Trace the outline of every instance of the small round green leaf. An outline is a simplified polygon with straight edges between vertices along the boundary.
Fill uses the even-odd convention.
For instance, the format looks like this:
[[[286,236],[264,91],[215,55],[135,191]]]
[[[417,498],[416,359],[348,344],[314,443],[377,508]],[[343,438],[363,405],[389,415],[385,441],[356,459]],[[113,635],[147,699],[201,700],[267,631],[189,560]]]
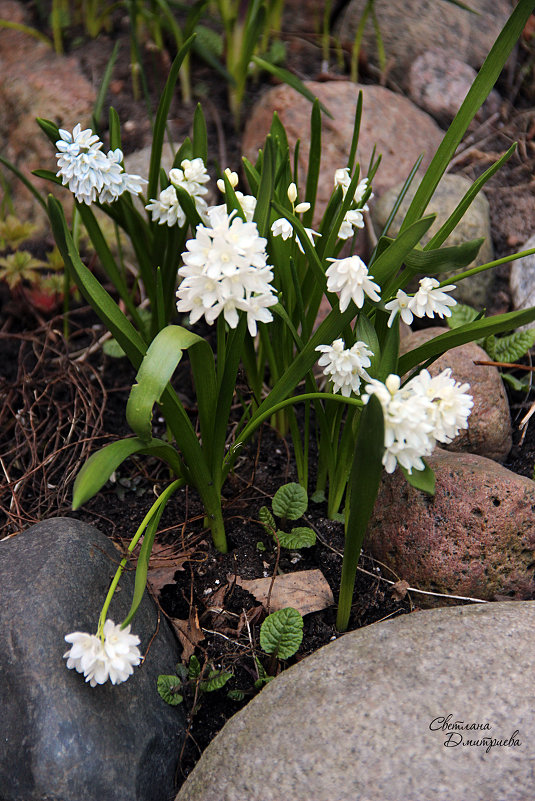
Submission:
[[[303,639],[303,619],[300,613],[294,609],[289,607],[277,611],[268,616],[261,626],[260,635],[260,646],[266,653],[274,655],[281,659],[287,659],[296,653]]]
[[[267,507],[265,506],[260,508],[258,515],[259,519],[267,533],[271,536],[276,529],[276,525],[273,517],[271,513]]]
[[[159,695],[164,701],[170,705],[177,705],[181,703],[184,697],[180,694],[181,686],[180,679],[175,675],[159,675],[157,681],[157,687]]]
[[[293,482],[280,487],[275,494],[272,504],[273,512],[279,517],[292,520],[296,520],[302,516],[307,509],[308,501],[307,491],[299,484]]]
[[[313,546],[316,542],[316,534],[310,527],[297,527],[292,529],[290,533],[282,532],[284,531],[277,531],[277,537],[281,547],[292,549],[304,548]]]

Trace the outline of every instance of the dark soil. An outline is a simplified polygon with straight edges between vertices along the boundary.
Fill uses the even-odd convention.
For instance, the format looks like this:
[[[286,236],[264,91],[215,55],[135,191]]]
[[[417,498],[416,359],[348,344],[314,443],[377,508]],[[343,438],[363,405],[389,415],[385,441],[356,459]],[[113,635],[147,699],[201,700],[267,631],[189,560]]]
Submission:
[[[88,455],[109,440],[129,434],[124,410],[135,373],[125,360],[108,359],[95,344],[104,331],[92,312],[79,304],[71,315],[72,334],[67,346],[62,336],[62,317],[46,321],[0,284],[0,398],[0,461],[5,480],[0,491],[0,522],[7,537],[46,516],[67,515],[95,524],[125,548],[154,499],[169,480],[164,468],[153,460],[133,459],[118,470],[114,481],[78,512],[70,511],[70,494],[75,474]],[[335,605],[304,616],[304,640],[296,656],[284,664],[271,664],[259,648],[259,630],[266,613],[253,596],[238,585],[238,580],[303,570],[321,569],[336,599],[344,540],[342,524],[327,519],[324,505],[311,503],[305,521],[317,532],[317,545],[297,553],[280,550],[259,523],[259,511],[281,485],[296,478],[290,445],[266,424],[257,439],[244,451],[226,485],[224,510],[230,550],[225,556],[214,550],[203,524],[203,511],[195,493],[184,488],[171,499],[162,519],[156,547],[157,566],[168,570],[168,582],[163,585],[154,575],[151,590],[163,616],[189,622],[201,637],[194,650],[202,665],[234,674],[225,688],[205,696],[193,715],[196,699],[191,692],[185,698],[190,725],[177,780],[179,786],[217,731],[257,690],[253,687],[259,676],[255,655],[265,670],[274,674],[335,638]],[[489,165],[489,154],[500,153],[515,139],[521,142],[518,152],[488,186],[497,258],[511,253],[535,231],[533,214],[534,120],[529,86],[516,95],[514,108],[504,105],[502,117],[490,127],[473,131],[455,168],[475,179]],[[110,89],[110,99],[122,122],[123,147],[126,154],[151,142],[144,101],[132,96],[127,33],[120,18],[112,34],[71,49],[90,78],[102,74],[115,42],[120,41],[121,53]],[[364,554],[360,562],[350,624],[352,630],[395,615],[411,613],[423,598],[411,591],[400,598],[391,587],[399,578]],[[194,60],[192,84],[207,116],[210,147],[221,167],[240,168],[239,137],[228,114],[225,83],[207,66]],[[309,12],[317,3],[288,3],[287,63],[302,79],[319,77],[322,54]],[[535,422],[521,435],[516,426],[531,405],[532,397],[510,396],[516,443],[505,466],[531,478],[535,462]],[[144,48],[151,96],[158,97],[172,54]],[[193,109],[175,100],[171,111],[170,130],[173,139],[180,142],[190,131]],[[506,267],[497,272],[494,313],[510,309]],[[188,404],[187,366],[176,380]],[[243,115],[265,84],[250,86]],[[245,693],[241,701],[228,699],[228,689]],[[68,441],[62,426],[78,420]],[[516,76],[527,55],[519,52]],[[175,665],[165,665],[161,672],[172,673]],[[364,80],[375,80],[376,76],[364,73]]]

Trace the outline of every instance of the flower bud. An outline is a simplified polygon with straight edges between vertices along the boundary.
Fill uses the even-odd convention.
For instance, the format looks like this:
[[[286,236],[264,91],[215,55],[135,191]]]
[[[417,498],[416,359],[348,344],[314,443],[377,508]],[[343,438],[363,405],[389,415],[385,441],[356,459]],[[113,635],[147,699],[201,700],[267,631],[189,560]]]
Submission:
[[[296,185],[293,181],[289,186],[287,191],[287,195],[289,200],[293,204],[297,198],[297,189]]]
[[[306,202],[303,202],[296,205],[294,209],[295,213],[303,213],[309,210],[310,208],[310,203]]]

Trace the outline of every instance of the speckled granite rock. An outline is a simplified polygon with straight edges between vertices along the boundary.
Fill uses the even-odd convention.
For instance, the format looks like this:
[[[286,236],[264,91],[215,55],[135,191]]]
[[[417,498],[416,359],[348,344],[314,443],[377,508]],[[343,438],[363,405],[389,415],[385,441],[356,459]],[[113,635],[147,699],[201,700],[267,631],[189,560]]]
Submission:
[[[401,472],[383,476],[379,495],[364,543],[365,550],[393,569],[397,575],[418,589],[485,599],[506,595],[518,599],[531,599],[535,592],[535,481],[512,472],[495,462],[473,454],[453,453],[437,449],[428,460],[436,475],[436,494],[431,497],[409,486]]]
[[[474,68],[457,58],[441,47],[423,52],[412,64],[409,72],[408,93],[413,102],[435,118],[442,127],[447,128],[459,109],[477,74]],[[501,100],[496,90],[492,90],[489,96],[475,117],[475,124],[479,124],[491,115],[499,110]]]
[[[535,603],[523,602],[469,606],[420,612],[375,624],[341,637],[281,674],[228,723],[209,746],[177,797],[177,801],[444,801],[526,801],[532,797],[535,754],[535,711],[531,699],[535,654],[532,635],[535,629]],[[489,748],[483,736],[506,742]],[[484,729],[453,729],[455,725],[480,725]]]
[[[460,59],[479,69],[513,9],[509,0],[475,0],[466,4],[478,13],[472,14],[450,3],[425,0],[391,0],[376,4],[375,10],[389,67],[389,74],[405,87],[410,64],[422,52],[433,47],[440,47],[448,51],[451,57]],[[366,0],[351,0],[336,29],[337,33],[345,40],[353,41],[366,4]],[[370,19],[365,27],[362,45],[369,61],[378,65],[376,36]]]
[[[318,213],[322,214],[332,190],[335,170],[346,165],[352,138],[355,109],[359,90],[363,91],[363,109],[357,157],[365,171],[369,162],[373,147],[377,143],[377,154],[382,154],[382,162],[372,184],[376,195],[405,180],[419,155],[424,152],[422,171],[427,167],[441,140],[443,134],[433,119],[404,97],[380,86],[358,85],[343,81],[330,82],[307,82],[306,86],[334,114],[332,120],[323,114],[322,163],[318,188]],[[286,129],[290,146],[294,146],[297,139],[301,140],[299,164],[304,178],[308,162],[311,103],[288,86],[279,86],[266,92],[254,108],[246,124],[242,142],[243,152],[254,163],[271,125],[273,113],[277,112]]]
[[[11,539],[0,542],[0,643],[0,798],[4,801],[143,801],[159,801],[173,796],[175,771],[186,724],[181,710],[167,706],[160,698],[156,688],[157,674],[171,672],[178,659],[178,648],[164,620],[159,622],[155,604],[146,594],[131,627],[140,638],[142,654],[151,646],[145,661],[125,683],[115,686],[110,683],[92,689],[76,671],[66,669],[63,653],[69,648],[63,635],[77,630],[94,632],[109,583],[118,565],[118,553],[108,538],[93,527],[74,519],[59,518],[42,522]],[[125,573],[108,615],[117,622],[125,618],[131,603],[134,580],[133,572]]]
[[[487,353],[475,343],[469,343],[450,350],[439,358],[428,368],[433,376],[447,368],[451,368],[453,377],[461,383],[469,382],[474,403],[469,420],[469,428],[461,433],[452,443],[444,447],[451,451],[464,451],[484,456],[497,461],[505,461],[512,447],[512,431],[508,400],[498,368],[473,364],[476,361],[489,359]],[[403,353],[419,346],[450,329],[443,327],[435,326],[414,332],[403,340],[401,347]]]
[[[481,247],[477,259],[468,267],[477,266],[490,262],[493,258],[489,205],[484,193],[480,192],[454,230],[447,239],[444,246],[454,246],[466,241],[484,237],[485,241]],[[449,217],[472,184],[463,176],[455,174],[446,174],[441,180],[426,210],[428,214],[435,213],[438,217],[421,241],[424,246]],[[493,280],[492,270],[488,270],[473,276],[459,283],[456,290],[452,294],[459,301],[480,309],[487,304]],[[395,201],[403,185],[403,181],[381,197],[372,209],[372,217],[378,233],[382,230],[389,216]],[[396,236],[418,186],[417,180],[411,185],[389,230],[389,236]],[[448,275],[441,273],[441,280]]]

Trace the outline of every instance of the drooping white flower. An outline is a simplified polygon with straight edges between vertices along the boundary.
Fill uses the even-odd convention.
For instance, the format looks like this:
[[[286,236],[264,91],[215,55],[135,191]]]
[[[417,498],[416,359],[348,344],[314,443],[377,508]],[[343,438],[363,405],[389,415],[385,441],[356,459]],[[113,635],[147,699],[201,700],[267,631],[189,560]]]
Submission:
[[[82,130],[78,123],[71,133],[63,129],[58,130],[61,138],[56,143],[58,151],[56,156],[59,169],[57,176],[62,178],[63,185],[67,185],[75,196],[77,201],[89,205],[97,200],[102,203],[114,202],[125,190],[138,195],[147,181],[139,176],[126,174],[122,166],[123,155],[120,149],[110,150],[107,155],[102,152],[102,141],[89,129]]]
[[[294,230],[290,221],[285,218],[279,218],[272,223],[271,230],[273,236],[281,236],[283,240],[287,240],[294,235]],[[304,230],[311,244],[314,245],[314,237],[320,236],[320,234],[312,229],[305,227]],[[301,253],[305,253],[304,249],[299,236],[299,234],[296,230],[296,241]]]
[[[433,435],[440,442],[449,443],[459,434],[460,430],[468,427],[468,417],[473,406],[473,397],[466,392],[470,389],[470,384],[457,382],[451,375],[451,368],[447,368],[437,375],[432,377],[428,370],[423,370],[409,382],[412,390],[415,394],[420,393],[430,401],[432,409]]]
[[[451,306],[456,305],[456,300],[445,293],[456,289],[455,285],[448,285],[439,289],[440,283],[436,278],[424,277],[419,281],[419,290],[409,302],[409,307],[413,314],[418,317],[428,316],[433,318],[436,313],[441,318],[451,316]]]
[[[398,289],[395,299],[385,303],[385,309],[391,311],[387,326],[391,327],[398,312],[399,312],[402,320],[408,325],[412,324],[413,318],[413,312],[411,311],[410,304],[412,300],[412,297],[407,295],[402,289]]]
[[[338,233],[338,239],[347,239],[353,236],[354,228],[364,228],[364,219],[361,211],[357,209],[353,209],[346,212]]]
[[[185,213],[180,204],[176,189],[180,187],[188,193],[194,202],[197,212],[204,222],[207,218],[207,203],[203,196],[209,191],[205,185],[210,179],[202,159],[198,157],[192,160],[184,159],[181,163],[181,167],[171,169],[169,173],[170,185],[161,192],[158,199],[151,199],[145,207],[151,213],[153,221],[161,225],[165,224],[170,227],[177,225],[182,228],[187,222]]]
[[[335,170],[334,181],[335,188],[341,185],[344,199],[351,182],[351,177],[349,173],[349,168],[348,167]],[[367,203],[363,206],[360,205],[366,192],[367,192],[369,184],[369,179],[366,177],[360,180],[355,190],[354,199],[353,197],[354,202],[361,210],[368,211],[369,209]],[[373,193],[370,193],[369,199],[373,198]]]
[[[370,368],[373,352],[364,341],[358,341],[350,348],[346,349],[344,341],[340,338],[336,340],[330,345],[318,345],[315,350],[323,354],[318,361],[318,365],[324,368],[323,373],[332,381],[334,394],[340,391],[344,397],[349,397],[350,393],[359,394],[361,378],[370,380],[365,368]]]
[[[365,295],[375,302],[380,301],[380,286],[372,280],[373,276],[368,275],[368,268],[359,256],[354,255],[343,259],[328,258],[328,261],[332,262],[326,271],[327,281],[327,291],[338,293],[340,301],[340,311],[345,311],[352,300],[359,309],[364,305]]]
[[[362,399],[366,403],[371,395],[375,395],[381,403],[385,425],[383,465],[388,473],[393,472],[398,463],[410,473],[413,469],[422,470],[426,467],[422,459],[431,454],[437,442],[451,442],[461,429],[467,427],[467,420],[473,404],[472,397],[465,392],[470,385],[455,382],[449,369],[432,378],[426,369],[402,387],[400,377],[392,374],[383,383],[374,379],[367,384]]]
[[[64,654],[67,668],[72,669],[84,674],[86,680],[92,687],[104,683],[109,679],[114,685],[123,682],[133,673],[133,667],[139,665],[141,656],[138,646],[140,642],[139,637],[130,633],[130,625],[122,629],[120,625],[116,625],[112,620],[107,619],[103,627],[103,636],[93,635],[83,632],[74,632],[65,636],[65,640],[71,644],[71,648]]]
[[[257,322],[269,322],[273,319],[269,307],[277,304],[277,297],[271,283],[273,276],[271,268],[267,265],[266,240],[259,236],[256,223],[243,221],[234,211],[229,216],[223,207],[213,207],[207,212],[211,226],[197,225],[196,237],[186,243],[187,252],[182,254],[183,264],[178,273],[182,280],[177,292],[177,311],[190,313],[190,323],[194,322],[204,315],[209,324],[213,323],[222,312],[229,327],[235,328],[239,320],[238,310],[246,312],[249,331],[252,336],[256,335]]]

